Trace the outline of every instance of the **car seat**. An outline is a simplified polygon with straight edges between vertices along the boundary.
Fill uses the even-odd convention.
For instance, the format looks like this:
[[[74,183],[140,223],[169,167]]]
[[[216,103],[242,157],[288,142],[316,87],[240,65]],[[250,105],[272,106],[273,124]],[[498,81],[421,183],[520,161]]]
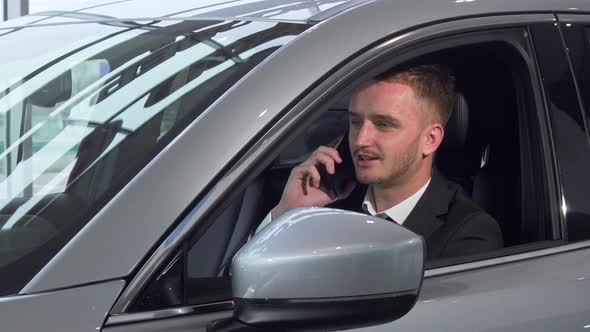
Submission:
[[[492,114],[483,107],[477,109],[481,113],[470,112],[470,105],[464,93],[457,93],[455,106],[445,127],[445,137],[437,153],[435,164],[440,171],[451,180],[459,183],[478,205],[496,219],[500,226],[504,235],[505,245],[509,246],[521,243],[523,238],[520,202],[520,170],[517,125],[505,123],[511,121],[499,113]],[[497,130],[496,126],[504,126],[503,130]]]

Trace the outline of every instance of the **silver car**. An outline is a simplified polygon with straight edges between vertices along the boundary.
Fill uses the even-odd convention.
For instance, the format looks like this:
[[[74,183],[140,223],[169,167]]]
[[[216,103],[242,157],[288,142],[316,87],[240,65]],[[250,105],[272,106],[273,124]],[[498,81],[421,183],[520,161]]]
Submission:
[[[586,331],[590,326],[590,2],[579,0],[496,1],[480,0],[257,0],[115,1],[97,0],[80,7],[34,14],[0,24],[0,331],[303,331],[316,330],[401,331]],[[385,220],[334,208],[293,209],[256,233],[255,229],[278,200],[291,169],[319,146],[333,144],[346,132],[348,99],[355,86],[396,65],[427,57],[454,69],[457,85],[457,103],[436,160],[437,169],[459,184],[502,228],[505,248],[481,254],[426,261],[423,237]]]

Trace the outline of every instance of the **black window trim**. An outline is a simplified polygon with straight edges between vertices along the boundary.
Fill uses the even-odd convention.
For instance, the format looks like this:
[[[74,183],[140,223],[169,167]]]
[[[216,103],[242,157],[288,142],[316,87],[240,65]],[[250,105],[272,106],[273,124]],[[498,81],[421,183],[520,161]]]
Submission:
[[[551,14],[529,14],[527,15],[507,15],[471,18],[436,24],[393,36],[360,51],[358,55],[330,73],[299,100],[294,101],[292,107],[287,107],[282,116],[250,147],[244,152],[212,188],[186,216],[181,216],[179,225],[164,240],[131,281],[112,309],[106,325],[136,322],[155,319],[155,313],[159,312],[158,318],[165,318],[160,314],[168,311],[169,317],[178,316],[173,312],[186,308],[214,306],[220,303],[231,303],[231,301],[194,306],[188,305],[177,308],[153,311],[150,319],[150,312],[136,313],[126,313],[126,310],[161,264],[171,255],[196,227],[200,226],[205,218],[219,208],[219,202],[225,200],[230,192],[238,192],[266,166],[276,157],[289,139],[295,137],[298,132],[292,129],[301,123],[313,120],[313,112],[319,102],[325,102],[326,97],[333,88],[345,81],[360,79],[359,68],[370,66],[374,69],[361,75],[367,77],[395,64],[390,61],[379,66],[375,64],[387,54],[396,53],[396,64],[415,57],[419,54],[405,51],[409,45],[418,48],[422,54],[442,49],[424,45],[425,41],[458,35],[465,41],[465,34],[480,33],[496,29],[526,28],[527,25],[535,23],[554,23],[555,17]],[[580,243],[565,245],[558,243],[536,243],[518,246],[519,250],[506,256],[489,258],[455,265],[426,270],[425,278],[466,271],[526,260],[590,247],[590,240]],[[537,100],[536,107],[546,113],[545,105]],[[532,73],[539,73],[533,64],[528,64]],[[540,75],[536,74],[532,83],[538,83]],[[542,98],[542,92],[537,91],[536,99]],[[535,84],[534,90],[541,89],[540,84]]]
[[[587,135],[588,142],[590,145],[590,124],[587,119],[588,110],[585,109],[586,107],[581,97],[580,88],[578,84],[578,78],[576,73],[573,68],[569,54],[565,54],[573,77],[573,82],[576,88],[576,92],[582,113],[582,118]],[[558,21],[563,24],[577,24],[586,27],[590,26],[590,14],[557,14]],[[564,48],[568,48],[563,37],[563,30],[560,24],[559,26],[562,37],[562,41],[564,44]]]
[[[590,14],[586,13],[556,13],[555,15],[558,22],[557,27],[559,30],[564,51],[564,55],[570,72],[572,84],[574,85],[577,100],[579,115],[582,121],[583,127],[587,141],[587,147],[590,148],[590,123],[588,105],[584,101],[583,94],[580,85],[579,77],[572,60],[572,56],[568,38],[569,32],[564,28],[573,25],[578,25],[587,30],[590,25]],[[571,194],[566,191],[561,197],[562,203],[562,212],[563,216],[562,225],[564,239],[569,243],[577,243],[577,240],[571,240],[569,236],[570,228],[567,218],[568,212],[567,203]],[[564,181],[561,172],[557,175],[560,176],[560,181]]]
[[[559,205],[559,210],[551,212],[554,236],[559,236],[564,243],[567,243],[567,233],[566,216],[563,210],[566,200],[562,190],[557,152],[553,138],[554,136],[551,124],[550,107],[547,100],[549,100],[546,89],[541,78],[541,65],[534,46],[531,53],[534,58],[534,65],[536,68],[537,76],[536,85],[542,97],[543,113],[541,119],[544,127],[549,136],[543,135],[544,142],[541,147],[545,155],[551,156],[553,175],[552,181],[547,181],[547,185],[554,195],[550,197],[550,202],[551,206]],[[563,37],[560,33],[560,39],[563,44]],[[563,47],[562,52],[566,52]],[[557,21],[557,15],[554,20]],[[558,27],[557,23],[553,24]]]

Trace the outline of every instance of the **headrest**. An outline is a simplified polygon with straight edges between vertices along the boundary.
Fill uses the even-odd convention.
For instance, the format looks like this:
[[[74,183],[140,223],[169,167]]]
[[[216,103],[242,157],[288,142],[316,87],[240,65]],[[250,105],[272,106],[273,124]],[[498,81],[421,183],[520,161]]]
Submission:
[[[454,149],[461,148],[465,145],[467,137],[469,125],[469,110],[467,101],[465,97],[462,93],[457,93],[455,97],[455,106],[445,127],[445,131],[444,144]]]
[[[468,141],[470,122],[469,106],[467,100],[463,94],[458,92],[455,99],[455,106],[445,127],[445,132],[443,142],[437,151],[435,164],[444,175],[451,177],[463,177],[467,175],[471,175],[479,168],[481,156],[481,151]]]

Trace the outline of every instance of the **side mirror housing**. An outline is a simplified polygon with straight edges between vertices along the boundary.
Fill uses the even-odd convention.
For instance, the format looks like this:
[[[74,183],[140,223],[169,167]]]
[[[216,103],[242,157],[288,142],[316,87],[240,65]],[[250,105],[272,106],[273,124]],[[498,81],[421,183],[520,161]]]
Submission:
[[[424,273],[424,245],[421,237],[394,223],[378,218],[352,212],[325,208],[305,208],[290,211],[267,226],[253,237],[235,256],[232,263],[232,282],[235,307],[233,320],[241,326],[240,331],[246,331],[245,327],[274,330],[287,329],[344,329],[385,323],[398,319],[411,310],[417,300]]]

